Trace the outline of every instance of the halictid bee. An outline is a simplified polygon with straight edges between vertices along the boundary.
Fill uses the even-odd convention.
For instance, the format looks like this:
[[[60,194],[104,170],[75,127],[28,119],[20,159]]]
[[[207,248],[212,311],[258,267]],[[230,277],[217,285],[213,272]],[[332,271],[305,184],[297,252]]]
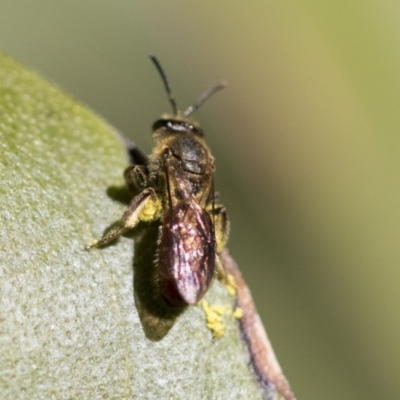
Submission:
[[[203,132],[197,123],[188,119],[189,115],[199,108],[206,100],[225,85],[220,83],[206,91],[195,104],[182,113],[178,111],[163,69],[155,57],[150,57],[161,75],[168,97],[173,109],[173,115],[164,115],[153,124],[153,136],[156,142],[155,148],[148,159],[134,146],[128,148],[133,164],[124,171],[126,184],[133,197],[119,223],[99,240],[91,244],[87,249],[107,244],[128,230],[133,228],[140,222],[148,222],[159,221],[156,261],[155,269],[160,293],[168,306],[182,307],[199,302],[207,291],[217,271],[228,281],[231,276],[235,283],[236,304],[242,311],[239,324],[242,337],[250,356],[250,363],[265,394],[265,398],[275,398],[279,394],[286,400],[296,399],[277,361],[256,309],[249,290],[237,266],[225,247],[228,238],[229,224],[225,208],[215,203],[216,195],[214,191],[215,161],[203,139]]]
[[[173,97],[164,71],[156,58],[150,57],[160,74],[173,110],[173,115],[164,115],[153,124],[153,134],[156,144],[151,155],[147,158],[136,148],[131,149],[131,155],[135,162],[125,170],[124,175],[127,186],[133,196],[118,225],[113,228],[101,239],[91,244],[87,249],[104,245],[110,242],[126,231],[133,228],[141,221],[147,222],[161,220],[156,260],[160,291],[167,304],[174,306],[183,306],[199,302],[209,288],[217,269],[222,271],[221,262],[219,256],[227,241],[229,228],[228,218],[224,207],[215,203],[214,181],[215,171],[215,161],[203,138],[204,134],[197,122],[192,121],[187,118],[216,92],[225,87],[223,83],[213,86],[200,97],[197,102],[182,113],[178,111],[176,103]]]

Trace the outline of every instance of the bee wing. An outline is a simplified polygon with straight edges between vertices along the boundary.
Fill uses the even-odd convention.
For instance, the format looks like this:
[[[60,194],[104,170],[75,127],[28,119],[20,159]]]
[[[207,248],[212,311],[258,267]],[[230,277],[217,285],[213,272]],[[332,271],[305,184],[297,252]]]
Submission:
[[[216,251],[214,225],[208,212],[202,207],[191,193],[190,185],[178,168],[174,168],[173,162],[166,164],[166,175],[169,207],[165,211],[161,230],[158,260],[160,271],[160,286],[166,300],[173,305],[184,305],[197,303],[204,295],[211,283],[215,269],[215,259]]]

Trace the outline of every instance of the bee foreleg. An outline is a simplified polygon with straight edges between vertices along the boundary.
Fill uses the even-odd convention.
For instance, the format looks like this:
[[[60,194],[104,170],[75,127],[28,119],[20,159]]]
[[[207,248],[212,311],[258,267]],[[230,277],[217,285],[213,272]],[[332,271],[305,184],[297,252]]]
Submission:
[[[161,202],[153,188],[147,188],[140,193],[139,195],[135,196],[126,209],[118,225],[114,227],[104,235],[102,239],[95,241],[90,245],[85,248],[88,250],[93,247],[97,247],[105,245],[109,243],[125,232],[135,227],[139,221],[151,221],[160,217],[161,209]]]
[[[148,170],[146,165],[131,165],[125,169],[124,174],[125,181],[127,186],[131,193],[137,194],[143,191],[148,185]]]

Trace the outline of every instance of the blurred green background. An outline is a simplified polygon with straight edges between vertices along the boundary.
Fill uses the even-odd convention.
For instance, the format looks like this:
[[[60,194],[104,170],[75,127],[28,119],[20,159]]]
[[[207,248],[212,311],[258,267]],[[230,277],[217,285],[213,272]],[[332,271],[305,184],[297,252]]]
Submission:
[[[247,280],[279,360],[299,400],[376,399],[400,399],[400,314],[400,195],[398,179],[400,172],[400,9],[398,1],[254,1],[128,1],[119,0],[19,1],[3,0],[0,4],[0,48],[59,85],[95,110],[119,130],[130,137],[148,154],[151,150],[150,124],[162,113],[170,110],[161,81],[147,55],[156,53],[165,68],[179,106],[184,109],[206,88],[219,79],[227,79],[229,87],[211,99],[194,117],[200,121],[217,162],[217,185],[223,203],[227,206],[232,225],[229,247]]]

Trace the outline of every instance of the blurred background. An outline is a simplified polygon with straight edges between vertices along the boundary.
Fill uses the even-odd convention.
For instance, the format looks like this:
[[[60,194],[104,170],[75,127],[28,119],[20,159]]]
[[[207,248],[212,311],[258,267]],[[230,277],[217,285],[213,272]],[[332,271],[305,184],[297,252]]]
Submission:
[[[228,210],[232,224],[229,247],[252,291],[261,316],[281,364],[299,400],[376,399],[400,399],[400,312],[400,195],[399,186],[400,162],[400,6],[398,1],[265,1],[229,2],[220,0],[152,2],[119,0],[19,1],[3,0],[0,4],[0,48],[59,85],[101,115],[121,132],[130,137],[148,154],[151,150],[150,124],[163,113],[170,111],[162,83],[147,55],[156,54],[163,64],[179,106],[184,109],[212,84],[221,79],[229,81],[228,88],[211,99],[194,116],[200,121],[217,162],[217,187]]]

